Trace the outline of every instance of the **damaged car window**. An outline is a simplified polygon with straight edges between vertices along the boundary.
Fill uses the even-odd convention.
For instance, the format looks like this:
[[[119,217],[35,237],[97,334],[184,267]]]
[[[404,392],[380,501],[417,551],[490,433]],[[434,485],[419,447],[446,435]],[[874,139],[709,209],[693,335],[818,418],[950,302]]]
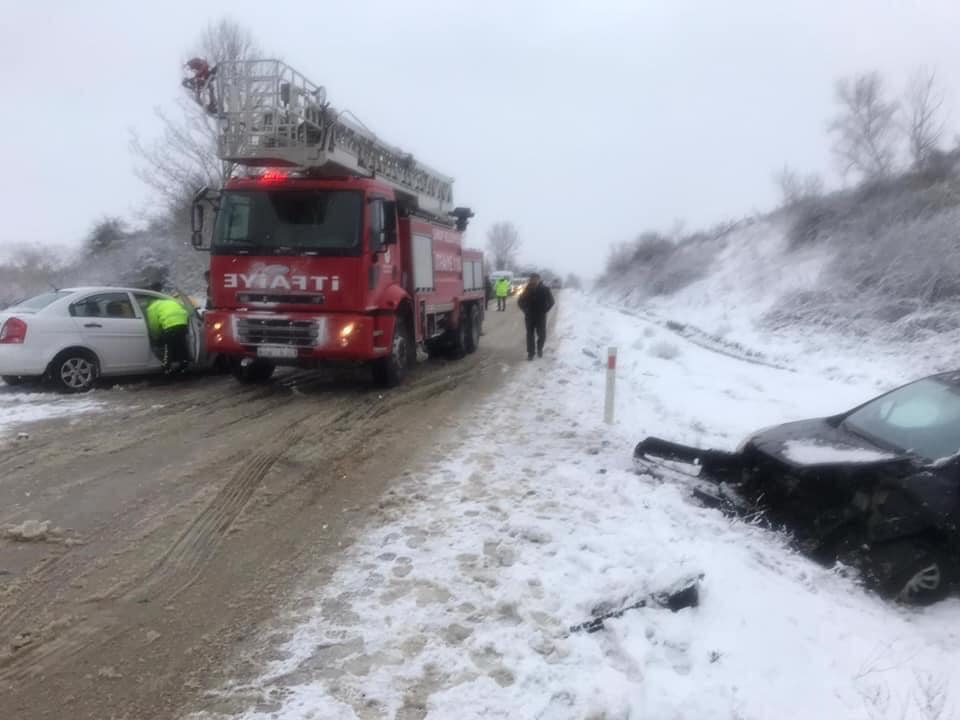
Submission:
[[[903,451],[910,451],[929,460],[933,460],[952,455],[960,451],[960,392],[957,387],[934,379],[925,379],[895,391],[868,404],[848,416],[843,423],[847,428],[884,446]]]

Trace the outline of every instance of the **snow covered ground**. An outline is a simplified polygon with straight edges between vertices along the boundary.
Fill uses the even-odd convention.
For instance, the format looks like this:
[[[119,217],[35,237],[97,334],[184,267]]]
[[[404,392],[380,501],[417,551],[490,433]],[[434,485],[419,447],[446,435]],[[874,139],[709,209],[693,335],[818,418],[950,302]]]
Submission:
[[[9,387],[0,380],[0,441],[15,436],[19,427],[26,423],[52,418],[78,415],[100,409],[103,403],[89,395],[81,396],[66,396],[47,391],[43,392],[34,392],[18,387]]]
[[[960,714],[960,601],[951,600],[920,612],[898,609],[867,594],[850,578],[820,567],[790,551],[782,537],[693,504],[685,487],[633,473],[630,458],[636,440],[653,433],[682,441],[733,448],[747,432],[769,424],[839,411],[876,394],[876,383],[898,381],[893,372],[830,379],[807,367],[780,369],[712,352],[642,319],[612,310],[585,296],[565,292],[560,296],[556,336],[545,359],[520,369],[505,391],[511,413],[501,422],[477,424],[474,417],[452,420],[433,468],[407,476],[381,501],[378,521],[351,544],[332,581],[321,586],[305,577],[299,603],[257,682],[223,689],[224,714],[236,714],[237,701],[246,703],[245,719],[415,718],[701,719],[835,718],[947,720]],[[589,619],[595,606],[628,602],[694,573],[703,573],[700,606],[673,613],[663,609],[631,610],[596,634],[570,633],[569,626]],[[606,345],[620,347],[617,420],[613,429],[601,423]],[[476,417],[502,416],[503,403],[494,398]]]

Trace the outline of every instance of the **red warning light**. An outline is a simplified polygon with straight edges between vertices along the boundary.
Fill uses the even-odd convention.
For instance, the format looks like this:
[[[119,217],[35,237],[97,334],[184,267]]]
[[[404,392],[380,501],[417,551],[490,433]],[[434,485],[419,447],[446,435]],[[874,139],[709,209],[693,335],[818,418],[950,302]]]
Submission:
[[[275,170],[271,170],[263,173],[259,178],[260,182],[268,183],[273,182],[277,182],[285,180],[288,176],[286,172]]]

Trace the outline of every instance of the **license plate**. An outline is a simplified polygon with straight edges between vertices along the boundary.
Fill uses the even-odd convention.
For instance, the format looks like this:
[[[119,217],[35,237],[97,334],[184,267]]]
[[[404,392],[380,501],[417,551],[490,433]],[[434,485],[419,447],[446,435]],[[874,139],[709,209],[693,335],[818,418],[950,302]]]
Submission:
[[[258,346],[257,351],[258,357],[280,359],[292,359],[298,357],[298,353],[297,348],[285,346]]]

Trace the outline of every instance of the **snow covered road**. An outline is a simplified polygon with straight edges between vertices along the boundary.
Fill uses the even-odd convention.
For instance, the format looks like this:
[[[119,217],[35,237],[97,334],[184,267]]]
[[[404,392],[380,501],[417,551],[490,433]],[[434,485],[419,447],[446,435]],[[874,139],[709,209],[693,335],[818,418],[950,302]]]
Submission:
[[[633,445],[646,434],[731,449],[749,432],[765,425],[842,410],[877,393],[874,384],[855,384],[745,362],[712,352],[642,320],[601,306],[584,296],[564,292],[548,357],[521,369],[503,392],[472,415],[452,418],[428,471],[404,476],[380,502],[376,522],[346,551],[332,581],[322,586],[304,577],[296,612],[282,619],[253,661],[263,668],[256,680],[224,688],[197,717],[293,718],[691,718],[864,718],[952,718],[960,707],[960,602],[952,600],[923,611],[903,611],[866,594],[850,579],[793,554],[782,537],[692,504],[686,488],[633,473],[630,462]],[[632,610],[594,635],[567,632],[602,603],[617,605],[702,571],[701,606],[674,613],[660,609]],[[605,347],[620,346],[617,423],[612,429],[601,424]]]
[[[11,387],[0,381],[0,441],[16,436],[18,428],[28,423],[54,418],[78,416],[101,408],[103,404],[96,399],[89,396],[59,396],[50,392],[30,392],[18,387]]]

